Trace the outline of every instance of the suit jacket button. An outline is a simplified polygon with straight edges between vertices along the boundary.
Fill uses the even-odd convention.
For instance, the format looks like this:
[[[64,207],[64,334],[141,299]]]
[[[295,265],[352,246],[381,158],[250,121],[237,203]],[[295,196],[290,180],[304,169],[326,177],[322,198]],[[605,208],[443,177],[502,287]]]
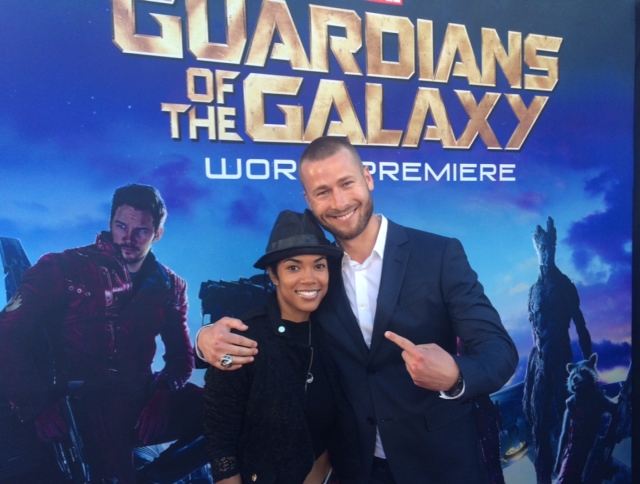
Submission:
[[[257,475],[258,474],[253,474],[251,477],[252,482],[256,482],[258,478]]]

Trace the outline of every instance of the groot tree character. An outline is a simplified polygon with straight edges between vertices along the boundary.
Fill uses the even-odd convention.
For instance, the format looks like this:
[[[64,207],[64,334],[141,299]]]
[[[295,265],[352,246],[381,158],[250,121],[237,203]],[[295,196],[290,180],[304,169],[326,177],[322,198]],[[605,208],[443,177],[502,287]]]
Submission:
[[[573,319],[578,336],[583,359],[588,359],[592,352],[591,338],[582,312],[576,286],[555,266],[556,232],[553,219],[548,217],[546,231],[538,225],[533,235],[534,246],[538,254],[540,267],[538,279],[530,289],[528,307],[534,345],[530,354],[526,373],[523,400],[523,410],[532,430],[535,457],[534,464],[538,483],[547,484],[551,482],[560,428],[568,394],[566,386],[566,365],[572,361],[573,357],[569,332],[570,324]]]

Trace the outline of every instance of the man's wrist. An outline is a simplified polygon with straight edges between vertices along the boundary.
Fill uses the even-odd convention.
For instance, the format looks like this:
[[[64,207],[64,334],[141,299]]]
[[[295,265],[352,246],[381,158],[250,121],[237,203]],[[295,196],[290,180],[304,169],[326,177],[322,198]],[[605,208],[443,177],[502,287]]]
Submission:
[[[464,385],[464,381],[461,372],[455,384],[448,390],[444,393],[451,394],[455,394],[460,393]]]
[[[203,355],[198,346],[198,338],[202,329],[206,327],[206,325],[204,325],[199,328],[194,339],[194,347],[196,356],[203,361],[206,362],[206,360]]]
[[[465,386],[464,383],[464,379],[461,373],[460,373],[457,381],[449,390],[441,392],[441,397],[447,399],[455,399],[461,396],[464,391]]]

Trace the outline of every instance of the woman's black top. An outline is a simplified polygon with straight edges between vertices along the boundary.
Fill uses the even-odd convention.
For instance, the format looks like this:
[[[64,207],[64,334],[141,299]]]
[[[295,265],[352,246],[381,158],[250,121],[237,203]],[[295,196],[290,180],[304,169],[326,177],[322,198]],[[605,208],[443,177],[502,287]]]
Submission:
[[[336,370],[329,355],[320,324],[312,318],[310,324],[285,322],[281,318],[276,296],[272,294],[266,306],[250,313],[241,319],[250,328],[241,334],[258,342],[258,352],[254,362],[234,371],[223,371],[212,367],[207,370],[205,377],[205,437],[215,482],[240,473],[243,483],[257,482],[287,484],[302,483],[316,459],[325,449],[329,449],[331,463],[338,475],[349,476],[355,474],[358,463],[355,420],[353,412],[343,395]],[[310,372],[314,381],[307,383]]]
[[[327,448],[333,425],[337,416],[333,394],[324,366],[318,361],[318,357],[314,355],[308,375],[305,396],[305,414],[313,446],[315,457],[321,455]],[[310,322],[296,323],[284,320],[285,327],[294,341],[303,346],[312,348],[318,352],[318,343],[312,340],[309,345]]]

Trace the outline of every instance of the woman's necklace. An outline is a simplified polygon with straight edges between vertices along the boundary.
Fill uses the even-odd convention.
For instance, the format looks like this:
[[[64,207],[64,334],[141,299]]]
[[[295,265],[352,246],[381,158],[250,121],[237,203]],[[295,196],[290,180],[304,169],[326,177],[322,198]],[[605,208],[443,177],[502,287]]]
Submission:
[[[308,342],[311,352],[311,358],[309,366],[308,373],[306,381],[306,384],[308,384],[312,383],[314,379],[313,375],[310,370],[313,362],[313,347],[311,347],[311,323],[309,320],[308,330],[309,328]],[[306,389],[306,385],[305,386],[305,391]]]
[[[285,331],[288,327],[295,342],[303,345],[304,338],[303,334],[304,329],[301,325],[305,323],[301,322],[295,322],[286,320],[285,324],[279,327],[278,330],[281,333]],[[313,348],[311,345],[312,340],[311,333],[311,322],[307,321],[306,323],[308,327],[308,336],[307,340],[311,355],[304,386],[306,391],[307,385],[314,381],[314,377],[311,371],[313,362],[314,352]]]

